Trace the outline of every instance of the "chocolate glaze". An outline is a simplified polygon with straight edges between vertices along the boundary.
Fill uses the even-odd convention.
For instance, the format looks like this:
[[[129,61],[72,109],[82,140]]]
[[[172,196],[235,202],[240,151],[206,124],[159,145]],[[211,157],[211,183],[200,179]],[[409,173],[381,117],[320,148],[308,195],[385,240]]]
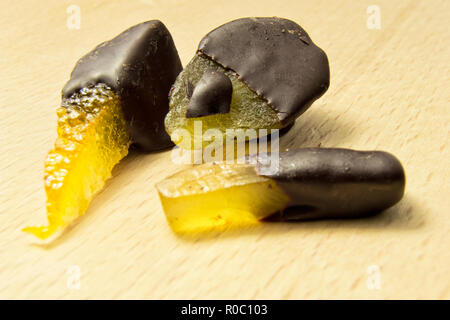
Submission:
[[[163,23],[157,20],[152,20],[137,25],[130,28],[111,40],[101,44],[79,60],[71,74],[71,78],[66,84],[62,92],[63,99],[67,98],[82,88],[93,86],[98,83],[104,83],[111,87],[121,101],[123,111],[133,142],[142,150],[147,152],[164,149],[173,145],[164,127],[164,118],[169,109],[168,94],[171,86],[182,69],[181,63],[171,35]]]
[[[187,118],[194,118],[217,114],[224,114],[229,112],[231,103],[233,89],[231,80],[224,73],[211,69],[207,69],[193,90],[189,103],[186,115]]]
[[[212,31],[203,38],[199,44],[198,51],[228,69],[232,70],[259,95],[265,98],[278,113],[280,121],[285,125],[291,123],[329,88],[329,68],[327,56],[321,49],[314,44],[306,32],[296,23],[286,19],[272,17],[270,18],[243,18],[225,24]]]
[[[405,174],[401,163],[391,154],[380,151],[356,151],[347,149],[308,148],[284,152],[280,152],[279,165],[279,171],[263,175],[273,178],[291,199],[289,207],[281,213],[283,220],[305,220],[329,218],[356,218],[372,215],[392,206],[403,197],[405,185]],[[264,157],[260,157],[255,167],[260,175],[263,169],[267,169],[267,164],[264,164]]]

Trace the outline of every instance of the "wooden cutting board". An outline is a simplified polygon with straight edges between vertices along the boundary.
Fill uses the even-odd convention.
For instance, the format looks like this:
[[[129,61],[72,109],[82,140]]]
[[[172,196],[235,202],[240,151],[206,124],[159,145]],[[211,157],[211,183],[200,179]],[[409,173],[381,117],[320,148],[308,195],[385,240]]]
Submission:
[[[450,2],[446,0],[280,1],[259,0],[251,1],[150,0],[118,1],[56,0],[42,2],[2,0],[0,25],[0,90],[1,122],[0,177],[0,298],[272,298],[450,298],[449,119]],[[331,87],[298,121],[293,130],[281,139],[281,147],[340,147],[387,150],[403,161],[407,176],[406,195],[400,203],[379,216],[367,220],[266,224],[254,228],[189,238],[176,236],[167,224],[153,184],[180,168],[170,162],[170,152],[147,155],[133,154],[122,161],[104,190],[95,198],[87,214],[59,240],[47,247],[31,245],[20,231],[23,226],[45,222],[45,196],[43,188],[43,161],[56,136],[56,108],[60,102],[60,91],[77,59],[101,42],[142,21],[160,18],[171,31],[183,62],[187,65],[203,35],[220,24],[244,16],[279,16],[295,20],[306,29],[314,41],[327,52],[331,66]],[[76,15],[79,9],[81,20],[78,28]]]

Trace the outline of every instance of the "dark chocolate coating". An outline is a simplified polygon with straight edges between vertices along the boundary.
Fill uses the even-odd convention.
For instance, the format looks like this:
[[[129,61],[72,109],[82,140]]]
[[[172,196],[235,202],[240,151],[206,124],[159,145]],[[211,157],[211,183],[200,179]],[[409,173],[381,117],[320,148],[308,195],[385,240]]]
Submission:
[[[192,92],[187,110],[186,117],[189,118],[194,118],[217,114],[224,114],[229,112],[231,103],[233,89],[231,80],[224,73],[212,69],[208,69],[204,73],[202,77],[198,82]]]
[[[111,40],[101,44],[79,60],[72,72],[70,80],[66,84],[62,92],[63,98],[67,98],[82,88],[93,86],[98,83],[106,83],[115,93],[119,97],[132,140],[141,150],[149,152],[164,149],[173,145],[164,127],[164,118],[169,109],[168,93],[177,76],[183,68],[171,35],[163,23],[157,20],[153,20],[136,25],[130,28]]]
[[[284,152],[280,152],[279,169],[276,173],[263,174],[277,181],[277,183],[291,199],[289,207],[282,212],[282,217],[287,220],[305,220],[329,218],[356,218],[373,215],[396,204],[403,197],[405,185],[405,174],[401,163],[391,154],[380,151],[356,151],[347,149],[307,148]],[[256,166],[259,173],[265,166],[260,158]]]
[[[198,51],[228,69],[232,70],[259,95],[266,99],[277,112],[280,120],[285,125],[291,123],[329,88],[329,68],[327,56],[321,49],[314,44],[306,32],[296,23],[286,19],[272,17],[270,18],[245,18],[236,20],[223,25],[212,31],[203,38],[199,44]]]
[[[193,93],[194,87],[192,83],[188,80],[186,82],[186,94],[189,100],[191,98]],[[169,93],[169,98],[171,94],[172,93]],[[171,91],[173,88],[172,86]]]

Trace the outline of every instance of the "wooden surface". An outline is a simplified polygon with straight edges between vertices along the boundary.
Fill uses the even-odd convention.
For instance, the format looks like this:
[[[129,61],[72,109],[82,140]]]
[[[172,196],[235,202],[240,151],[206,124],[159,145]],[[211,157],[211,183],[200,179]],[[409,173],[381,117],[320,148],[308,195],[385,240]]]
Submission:
[[[253,1],[237,0],[219,1],[157,0],[137,1],[8,1],[2,0],[0,27],[0,90],[1,122],[0,177],[0,298],[386,298],[450,298],[449,115],[449,40],[450,1],[349,0],[343,1]],[[170,152],[147,155],[130,154],[114,171],[114,177],[93,202],[86,216],[57,242],[47,247],[30,245],[19,229],[26,225],[45,222],[45,198],[42,179],[44,158],[56,136],[56,108],[60,102],[60,91],[77,59],[99,43],[142,21],[156,18],[162,20],[171,31],[184,64],[189,61],[203,35],[220,24],[243,16],[281,16],[297,21],[307,30],[314,41],[327,52],[331,66],[331,85],[329,91],[300,118],[291,132],[282,138],[282,147],[336,146],[360,149],[382,149],[393,153],[403,162],[407,175],[407,191],[401,203],[377,217],[359,221],[328,221],[292,224],[272,224],[208,237],[180,238],[172,233],[161,209],[153,184],[178,169],[170,160]],[[82,10],[80,30],[67,29],[67,8],[74,4]],[[367,29],[367,7],[374,4],[380,7],[381,30]],[[79,283],[74,278],[78,269],[81,275]]]

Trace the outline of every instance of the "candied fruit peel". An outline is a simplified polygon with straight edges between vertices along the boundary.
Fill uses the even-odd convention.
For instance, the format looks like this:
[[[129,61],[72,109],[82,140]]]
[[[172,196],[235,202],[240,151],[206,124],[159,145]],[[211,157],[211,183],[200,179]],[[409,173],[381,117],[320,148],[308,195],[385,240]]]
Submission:
[[[258,175],[253,165],[244,164],[208,163],[181,171],[156,184],[164,212],[171,227],[176,233],[191,233],[237,227],[256,225],[262,219],[286,207],[290,198],[279,188],[273,179]]]
[[[44,240],[58,234],[76,219],[85,213],[94,194],[103,188],[105,182],[111,175],[112,168],[127,154],[131,140],[118,98],[109,87],[102,83],[90,88],[84,88],[63,101],[61,106],[57,110],[58,121],[57,126],[57,137],[53,149],[49,152],[45,161],[44,178],[45,190],[47,199],[46,203],[48,226],[27,227],[22,230]]]

